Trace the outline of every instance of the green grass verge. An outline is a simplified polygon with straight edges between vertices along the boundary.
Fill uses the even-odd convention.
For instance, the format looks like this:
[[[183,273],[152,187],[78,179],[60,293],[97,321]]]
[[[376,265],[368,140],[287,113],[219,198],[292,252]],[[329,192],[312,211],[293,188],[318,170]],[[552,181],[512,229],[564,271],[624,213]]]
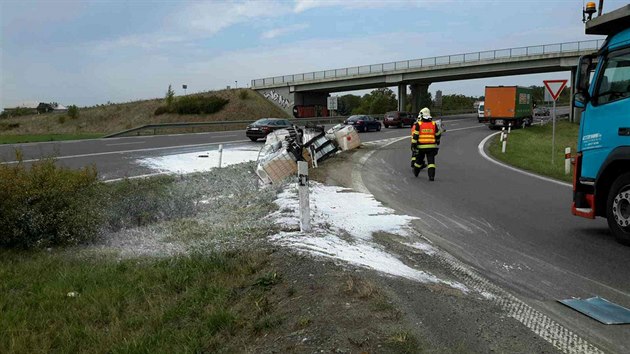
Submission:
[[[576,152],[576,147],[579,124],[560,121],[556,125],[556,141],[554,155],[554,164],[551,163],[552,153],[552,124],[547,124],[543,126],[533,126],[529,128],[513,130],[509,137],[505,155],[501,151],[500,134],[490,140],[489,151],[494,158],[516,167],[542,175],[569,182],[572,181],[572,172],[568,175],[564,174],[565,164],[564,151],[566,147],[571,147],[572,154]]]
[[[0,250],[0,346],[2,353],[40,353],[51,352],[74,353],[173,353],[214,352],[234,349],[227,346],[233,336],[243,339],[282,320],[274,318],[269,324],[258,324],[268,313],[255,310],[274,284],[266,282],[266,254],[255,252],[235,252],[164,259],[134,259],[118,261],[107,259],[82,259],[53,251],[21,253]]]
[[[21,143],[40,142],[54,141],[75,140],[100,138],[105,134],[97,133],[83,133],[81,134],[52,134],[30,135],[0,135],[0,144],[10,144]]]

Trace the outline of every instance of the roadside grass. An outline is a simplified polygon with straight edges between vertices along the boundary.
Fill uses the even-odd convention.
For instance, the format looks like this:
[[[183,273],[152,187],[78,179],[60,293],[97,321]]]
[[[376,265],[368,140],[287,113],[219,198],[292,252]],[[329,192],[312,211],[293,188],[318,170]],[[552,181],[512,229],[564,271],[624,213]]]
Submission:
[[[250,163],[186,176],[160,176],[142,180],[127,180],[104,185],[96,199],[101,201],[103,221],[102,233],[96,241],[69,248],[0,249],[0,353],[80,352],[84,353],[119,352],[240,352],[249,339],[265,334],[285,322],[285,318],[275,313],[275,304],[268,298],[283,281],[281,273],[269,265],[269,252],[262,245],[265,236],[274,231],[274,224],[260,220],[276,209],[274,188],[259,189]],[[183,247],[175,254],[161,251],[169,247],[169,238]]]
[[[516,167],[542,175],[568,182],[572,182],[572,172],[568,175],[564,174],[565,164],[564,151],[566,147],[571,147],[572,154],[576,152],[576,147],[579,124],[560,120],[556,125],[556,141],[554,155],[554,164],[551,163],[552,141],[552,123],[541,126],[534,126],[524,129],[512,130],[508,140],[505,154],[501,153],[502,145],[499,134],[490,140],[489,151],[494,158]]]
[[[79,352],[87,353],[106,352],[212,352],[226,349],[225,342],[236,336],[241,340],[252,334],[258,333],[281,323],[283,319],[271,313],[270,304],[260,304],[275,283],[265,281],[262,287],[257,279],[266,279],[267,275],[264,271],[267,257],[262,251],[212,253],[161,259],[131,259],[119,261],[108,259],[83,259],[79,257],[68,257],[62,253],[41,251],[32,253],[0,251],[0,309],[0,350],[4,353]]]
[[[0,144],[9,144],[26,143],[37,142],[60,141],[72,140],[93,139],[100,138],[105,134],[97,133],[78,133],[76,134],[35,134],[13,135],[0,135]]]

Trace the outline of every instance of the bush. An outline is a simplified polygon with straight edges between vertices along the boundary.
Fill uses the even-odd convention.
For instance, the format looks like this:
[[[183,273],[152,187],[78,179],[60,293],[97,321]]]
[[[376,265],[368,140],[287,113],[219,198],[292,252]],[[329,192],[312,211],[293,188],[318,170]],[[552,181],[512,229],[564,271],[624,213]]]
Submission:
[[[6,123],[2,122],[4,123],[0,123],[0,131],[6,131],[19,128],[20,127],[20,123]]]
[[[58,118],[58,123],[60,124],[64,124],[66,120],[66,116],[64,115],[60,115]]]
[[[196,212],[196,198],[193,197],[194,189],[176,183],[176,178],[169,176],[159,176],[155,178],[127,180],[105,186],[105,198],[102,202],[104,209],[105,227],[112,231],[146,225],[152,223],[191,215]]]
[[[68,115],[71,119],[75,119],[78,118],[79,114],[79,111],[77,106],[75,105],[70,105],[68,108]]]
[[[245,100],[249,98],[249,92],[245,89],[241,89],[239,92],[239,98],[243,100]]]
[[[197,96],[183,96],[174,104],[174,111],[181,115],[184,114],[211,114],[220,111],[229,101],[229,100],[214,96],[207,97]]]
[[[170,113],[170,111],[168,107],[164,106],[160,106],[155,110],[154,115],[158,116],[166,113]]]
[[[98,206],[100,184],[97,179],[97,173],[93,167],[80,170],[72,170],[57,166],[54,159],[46,159],[32,164],[30,168],[26,168],[23,163],[0,165],[0,247],[27,249],[52,246],[77,244],[95,237],[99,229],[101,219]]]

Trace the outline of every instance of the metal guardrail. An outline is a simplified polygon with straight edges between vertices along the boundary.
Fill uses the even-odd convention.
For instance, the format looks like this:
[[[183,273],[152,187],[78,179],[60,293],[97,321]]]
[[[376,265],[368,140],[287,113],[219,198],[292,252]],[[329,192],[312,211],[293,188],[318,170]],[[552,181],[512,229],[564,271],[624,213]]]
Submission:
[[[148,124],[119,132],[103,136],[103,138],[110,138],[123,136],[128,134],[137,133],[138,136],[141,131],[150,130],[154,130],[153,135],[157,134],[157,130],[172,129],[183,129],[201,127],[221,126],[232,125],[246,125],[255,122],[255,120],[242,120],[238,121],[226,121],[204,122],[193,122],[171,123]],[[349,116],[334,116],[332,117],[323,117],[303,118],[287,119],[292,123],[298,125],[303,125],[307,123],[323,124],[324,123],[328,124],[341,123]],[[457,111],[448,111],[443,113],[452,115],[470,113],[476,112],[476,110],[459,110]],[[383,114],[371,114],[371,116],[382,118]],[[441,117],[442,113],[439,114]]]
[[[255,79],[251,81],[251,88],[255,89],[273,85],[305,82],[333,78],[341,78],[362,75],[377,74],[402,70],[460,63],[477,62],[488,60],[504,59],[538,55],[598,50],[603,43],[603,39],[594,40],[570,42],[493,50],[434,57],[377,64],[359,66],[297,74]]]
[[[172,123],[149,124],[107,135],[102,138],[109,138],[122,136],[127,134],[136,133],[145,130],[154,130],[154,134],[159,129],[180,129],[202,127],[234,125],[246,125],[255,122],[255,120],[242,120],[238,121],[226,121],[204,122],[194,122]],[[310,118],[286,119],[294,123],[337,123],[341,122],[347,118],[347,116],[338,116],[336,117],[320,117]]]

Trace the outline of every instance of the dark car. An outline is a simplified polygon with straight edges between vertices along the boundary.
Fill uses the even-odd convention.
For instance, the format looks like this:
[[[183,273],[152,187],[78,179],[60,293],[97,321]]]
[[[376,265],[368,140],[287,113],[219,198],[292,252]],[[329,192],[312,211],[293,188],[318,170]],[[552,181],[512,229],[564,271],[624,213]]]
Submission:
[[[246,135],[250,140],[255,141],[262,138],[266,138],[267,135],[273,131],[280,129],[284,129],[292,126],[291,122],[285,119],[273,118],[264,118],[258,120],[251,124],[247,126],[246,131]]]
[[[374,130],[379,131],[381,130],[381,122],[377,120],[373,117],[366,115],[354,115],[347,118],[344,122],[344,124],[349,125],[353,125],[357,131],[362,132],[366,132],[370,130]]]
[[[412,114],[413,113],[405,112],[394,111],[385,113],[383,123],[386,128],[393,127],[397,127],[401,128],[406,125],[410,126],[414,124],[416,120],[416,115]]]
[[[534,115],[537,116],[548,116],[550,115],[550,111],[549,108],[545,107],[536,107],[538,108],[534,108]]]

